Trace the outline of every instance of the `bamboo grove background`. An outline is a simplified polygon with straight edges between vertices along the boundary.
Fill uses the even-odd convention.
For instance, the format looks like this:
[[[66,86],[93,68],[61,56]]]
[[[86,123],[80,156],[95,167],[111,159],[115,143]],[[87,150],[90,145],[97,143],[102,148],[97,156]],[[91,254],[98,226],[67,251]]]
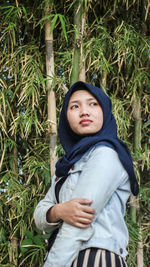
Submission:
[[[113,104],[113,112],[117,121],[119,137],[127,143],[131,151],[134,161],[134,165],[140,186],[140,193],[137,198],[132,196],[128,202],[126,218],[130,236],[128,263],[129,267],[150,267],[150,215],[149,142],[150,113],[149,109],[150,97],[150,18],[149,14],[150,4],[149,0],[94,0],[62,0],[58,1],[54,0],[13,0],[1,0],[0,7],[0,66],[1,70],[0,79],[0,143],[1,147],[0,154],[0,267],[22,266],[29,267],[42,266],[45,254],[48,235],[38,230],[35,226],[33,219],[33,212],[38,202],[48,189],[56,161],[63,153],[57,134],[58,119],[64,96],[71,84],[78,80],[86,81],[100,87],[111,97]]]

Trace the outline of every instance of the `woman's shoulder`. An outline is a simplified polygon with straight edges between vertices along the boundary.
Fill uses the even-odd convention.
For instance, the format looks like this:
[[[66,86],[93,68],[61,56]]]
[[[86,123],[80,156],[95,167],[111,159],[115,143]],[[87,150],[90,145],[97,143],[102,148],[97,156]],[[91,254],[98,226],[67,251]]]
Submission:
[[[103,156],[104,158],[105,159],[106,159],[105,156],[114,157],[117,159],[118,158],[118,154],[111,146],[103,144],[101,145],[102,144],[95,146],[87,152],[86,153],[83,158],[84,158],[84,157],[88,159],[92,157],[98,157],[98,158]]]
[[[119,158],[118,154],[112,147],[104,145],[100,145],[96,146],[86,153],[85,157],[87,162],[92,162],[90,163],[94,166],[101,166],[105,167],[109,169],[117,169],[121,171],[126,172],[124,167],[122,163]]]

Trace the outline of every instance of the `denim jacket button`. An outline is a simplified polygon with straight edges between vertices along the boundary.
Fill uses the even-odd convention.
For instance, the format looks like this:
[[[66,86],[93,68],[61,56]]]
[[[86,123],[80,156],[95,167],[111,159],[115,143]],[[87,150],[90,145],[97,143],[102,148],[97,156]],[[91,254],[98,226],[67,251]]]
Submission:
[[[59,177],[56,177],[55,180],[56,183],[59,179]]]
[[[122,255],[123,251],[123,250],[124,249],[120,248],[120,252]]]

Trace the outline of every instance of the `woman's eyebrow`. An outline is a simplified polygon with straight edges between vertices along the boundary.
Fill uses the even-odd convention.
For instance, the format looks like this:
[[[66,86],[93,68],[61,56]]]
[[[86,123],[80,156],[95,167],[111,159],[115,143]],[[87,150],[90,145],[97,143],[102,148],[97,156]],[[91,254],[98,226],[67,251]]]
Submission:
[[[73,100],[69,102],[69,104],[76,103],[78,103],[82,101],[80,100]],[[95,100],[96,102],[96,99],[94,98],[89,98],[84,100],[89,101]]]
[[[89,98],[86,100],[90,101],[95,100],[96,102],[96,99],[94,98]]]
[[[80,100],[73,100],[68,102],[70,103],[68,104],[76,103],[80,102]]]

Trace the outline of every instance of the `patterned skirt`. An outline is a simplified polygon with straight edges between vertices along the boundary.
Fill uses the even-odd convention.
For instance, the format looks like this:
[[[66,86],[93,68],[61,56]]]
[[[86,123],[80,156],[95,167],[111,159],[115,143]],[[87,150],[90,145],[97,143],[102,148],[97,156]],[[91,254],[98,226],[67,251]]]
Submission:
[[[90,248],[80,251],[77,257],[73,262],[71,266],[72,267],[127,267],[127,265],[124,259],[120,256],[114,253],[107,250],[97,248],[91,247],[93,248]]]

